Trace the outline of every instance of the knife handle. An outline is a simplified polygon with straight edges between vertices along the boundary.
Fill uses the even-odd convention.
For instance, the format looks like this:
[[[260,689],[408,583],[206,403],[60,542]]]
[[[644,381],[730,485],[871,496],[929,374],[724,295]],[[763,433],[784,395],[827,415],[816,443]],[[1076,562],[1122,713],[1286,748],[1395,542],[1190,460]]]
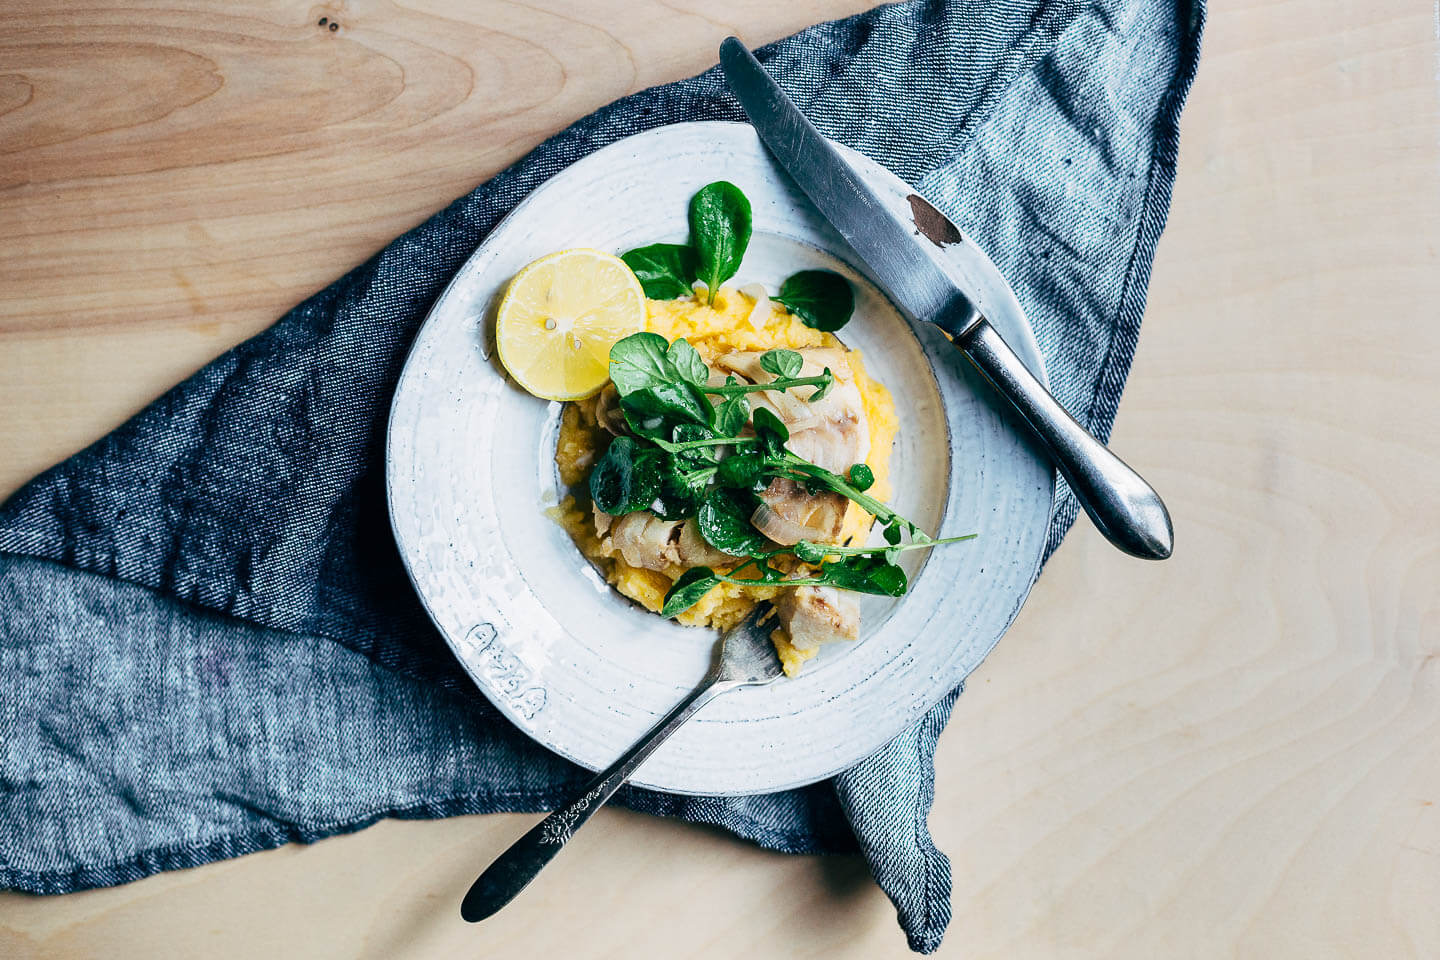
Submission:
[[[1172,554],[1173,530],[1169,513],[1154,488],[1073,419],[1024,365],[989,322],[981,317],[961,332],[954,342],[992,385],[1013,405],[1037,436],[1096,527],[1119,549],[1145,559],[1166,559]]]

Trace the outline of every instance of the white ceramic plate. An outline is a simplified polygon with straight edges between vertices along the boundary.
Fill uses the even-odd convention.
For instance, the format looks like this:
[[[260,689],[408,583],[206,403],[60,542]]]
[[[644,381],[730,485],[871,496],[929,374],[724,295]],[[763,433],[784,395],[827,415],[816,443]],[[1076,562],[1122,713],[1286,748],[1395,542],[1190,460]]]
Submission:
[[[738,184],[752,201],[755,234],[735,283],[762,282],[772,291],[796,270],[821,266],[844,273],[857,287],[857,314],[839,335],[894,394],[902,425],[892,463],[895,508],[933,532],[980,534],[973,542],[908,554],[912,587],[904,599],[862,598],[862,640],[825,648],[797,679],[732,693],[708,706],[642,767],[634,782],[665,791],[701,794],[765,793],[825,779],[870,754],[915,721],[980,663],[1015,617],[1038,571],[1053,497],[1051,469],[999,413],[998,402],[936,329],[904,319],[863,273],[852,252],[769,157],[749,125],[711,122],[672,125],[625,139],[582,159],[537,189],[493,231],[439,298],[417,337],[394,398],[388,438],[388,492],[394,532],[412,580],[428,612],[479,687],[501,712],[538,742],[592,770],[609,764],[699,682],[709,663],[716,633],[678,626],[636,606],[610,588],[544,511],[563,495],[552,460],[561,405],[532,398],[508,381],[493,352],[493,312],[497,298],[518,268],[543,254],[575,246],[620,252],[655,241],[685,241],[687,204],[698,187],[721,178]],[[1044,379],[1036,343],[1013,296],[993,287],[976,293],[1012,348]],[[910,188],[876,164],[848,150],[847,157],[905,215]]]

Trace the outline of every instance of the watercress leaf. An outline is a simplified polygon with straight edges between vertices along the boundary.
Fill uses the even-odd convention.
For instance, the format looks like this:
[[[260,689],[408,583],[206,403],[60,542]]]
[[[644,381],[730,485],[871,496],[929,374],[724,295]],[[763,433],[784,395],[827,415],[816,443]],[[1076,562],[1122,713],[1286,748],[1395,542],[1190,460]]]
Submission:
[[[738,435],[750,418],[750,406],[745,394],[736,394],[723,402],[716,408],[715,431],[722,436],[733,437]]]
[[[850,319],[854,309],[854,294],[849,282],[837,273],[826,270],[806,270],[793,275],[785,281],[775,299],[782,303],[806,325],[822,331],[833,332],[844,326]]]
[[[668,382],[653,387],[638,389],[621,397],[620,407],[631,427],[638,435],[653,438],[668,438],[676,425],[684,423],[708,425],[713,417],[713,408],[709,400],[688,382]]]
[[[834,384],[835,380],[830,368],[826,367],[822,373],[829,378],[825,382],[817,387],[807,399],[807,402],[814,403],[822,399],[830,390]]]
[[[665,617],[673,617],[696,604],[718,581],[710,568],[704,567],[696,567],[685,571],[675,582],[667,593],[662,606],[661,615]]]
[[[688,422],[675,425],[672,431],[671,442],[675,444],[680,444],[717,439],[717,434],[708,427],[701,424]],[[683,452],[689,453],[706,454],[714,448],[699,448]]]
[[[720,448],[716,446],[706,446],[672,451],[677,470],[692,471],[715,466],[719,460]],[[674,444],[681,444],[696,441],[717,439],[715,432],[706,427],[696,424],[686,423],[675,426],[672,434]]]
[[[896,545],[900,543],[902,533],[899,522],[897,521],[886,526],[883,532],[885,540],[892,545]]]
[[[697,277],[707,285],[709,303],[713,304],[721,284],[737,272],[750,239],[752,227],[751,206],[743,192],[735,185],[726,181],[717,181],[704,187],[695,194],[690,203],[689,218],[692,244],[696,250],[698,261]]]
[[[900,549],[892,547],[883,551],[883,557],[885,562],[892,565],[897,565]]]
[[[660,413],[647,412],[643,403],[628,404],[622,399],[620,406],[621,412],[631,431],[640,436],[658,440],[664,433],[668,425],[665,418]]]
[[[820,563],[829,555],[823,545],[807,541],[801,540],[792,547],[792,551],[798,559],[808,563]]]
[[[752,525],[749,518],[752,511],[733,491],[717,489],[709,492],[699,506],[697,519],[701,536],[715,549],[736,556],[763,555],[767,550],[766,540]]]
[[[633,458],[630,500],[624,512],[630,512],[650,508],[661,494],[664,475],[668,466],[663,452],[651,448],[638,448]]]
[[[693,346],[683,336],[671,343],[667,351],[667,360],[680,378],[698,387],[705,387],[710,375],[710,370]]]
[[[713,475],[713,471],[709,472],[679,469],[667,475],[667,479],[661,494],[661,498],[668,501],[673,510],[679,510],[683,505],[685,515],[690,518],[697,514],[701,501],[707,490],[711,488],[710,479]]]
[[[715,421],[715,407],[707,394],[701,389],[691,385],[691,394],[701,419],[702,424],[713,428]]]
[[[828,584],[843,589],[872,594],[894,597],[903,596],[908,586],[907,578],[902,568],[887,562],[884,558],[866,554],[845,557],[838,561],[821,564],[819,576]]]
[[[848,475],[848,480],[851,486],[859,491],[864,492],[874,485],[875,479],[872,469],[866,463],[856,463],[849,468]]]
[[[778,377],[792,378],[798,376],[803,365],[803,358],[798,352],[787,349],[773,349],[765,352],[760,359],[762,369],[773,374]]]
[[[651,509],[664,520],[682,520],[694,517],[700,505],[695,492],[687,487],[678,473],[665,474],[661,491],[652,502]]]
[[[667,521],[683,521],[693,514],[694,510],[693,505],[688,501],[670,501],[662,497],[654,505],[652,512],[661,519]]]
[[[647,298],[662,300],[669,300],[693,295],[692,283],[697,278],[698,260],[694,249],[690,245],[658,243],[628,251],[621,257],[640,282]]]
[[[658,511],[668,519],[695,516],[700,500],[717,471],[712,447],[673,452],[663,455],[664,463],[659,501],[663,509]],[[691,439],[706,439],[713,435],[705,428],[695,425],[683,425],[675,428],[675,436],[682,442]]]
[[[755,453],[731,454],[720,462],[716,478],[719,484],[726,487],[744,490],[752,490],[765,479],[765,468],[763,456]]]
[[[641,332],[622,338],[612,346],[609,358],[609,372],[620,396],[624,397],[638,390],[651,389],[671,382],[676,379],[675,370],[666,356],[670,345],[663,336],[648,332]]]
[[[766,455],[773,456],[779,455],[784,449],[784,444],[789,438],[788,428],[768,407],[756,407],[752,415],[752,424],[761,449]]]
[[[617,437],[611,443],[602,457],[598,460],[589,477],[589,489],[593,501],[601,510],[611,514],[622,514],[627,512],[632,499],[634,466],[633,458],[635,447],[634,441],[627,437]]]

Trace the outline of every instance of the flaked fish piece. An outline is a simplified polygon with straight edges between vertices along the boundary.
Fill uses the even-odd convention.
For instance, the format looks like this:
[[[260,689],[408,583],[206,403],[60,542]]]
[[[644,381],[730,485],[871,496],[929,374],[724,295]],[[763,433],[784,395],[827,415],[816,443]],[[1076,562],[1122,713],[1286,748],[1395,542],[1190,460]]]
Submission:
[[[673,565],[688,567],[723,563],[735,559],[711,547],[699,533],[698,524],[693,518],[681,521],[667,521],[648,511],[636,511],[614,519],[609,529],[610,541],[630,566],[662,571]]]
[[[854,597],[833,587],[819,586],[801,586],[782,592],[773,602],[781,623],[789,635],[791,644],[799,650],[812,650],[824,643],[858,639],[860,615],[858,604]]]
[[[678,552],[675,544],[671,542],[671,533],[678,532],[679,522],[664,521],[647,511],[636,511],[614,519],[610,529],[611,542],[629,565],[659,571],[678,561]]]
[[[819,376],[828,367],[835,379],[830,391],[817,402],[807,402],[818,388],[806,386],[783,392],[763,392],[751,395],[751,404],[767,406],[785,423],[791,435],[787,447],[797,455],[830,471],[843,474],[853,464],[864,462],[870,450],[869,426],[854,373],[844,349],[816,347],[797,350],[802,359],[801,377]],[[763,352],[745,351],[724,355],[715,362],[718,367],[755,383],[768,383],[776,378],[759,365]]]

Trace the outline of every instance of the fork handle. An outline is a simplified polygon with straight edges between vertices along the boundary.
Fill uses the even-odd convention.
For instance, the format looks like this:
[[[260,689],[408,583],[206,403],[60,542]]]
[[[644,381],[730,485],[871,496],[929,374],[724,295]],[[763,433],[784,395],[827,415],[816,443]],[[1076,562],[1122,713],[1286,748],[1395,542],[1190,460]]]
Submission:
[[[1073,419],[1023,364],[988,321],[980,317],[955,337],[955,342],[988,381],[1013,405],[1036,435],[1100,532],[1122,551],[1147,559],[1166,559],[1172,553],[1173,531],[1170,516],[1158,494],[1144,479]]]
[[[549,814],[514,843],[477,878],[462,901],[461,914],[465,921],[477,922],[488,917],[506,905],[527,886],[571,838],[576,831],[623,785],[643,762],[686,721],[711,700],[736,686],[732,681],[713,679],[683,700],[609,768],[598,774],[582,788],[571,802]]]

